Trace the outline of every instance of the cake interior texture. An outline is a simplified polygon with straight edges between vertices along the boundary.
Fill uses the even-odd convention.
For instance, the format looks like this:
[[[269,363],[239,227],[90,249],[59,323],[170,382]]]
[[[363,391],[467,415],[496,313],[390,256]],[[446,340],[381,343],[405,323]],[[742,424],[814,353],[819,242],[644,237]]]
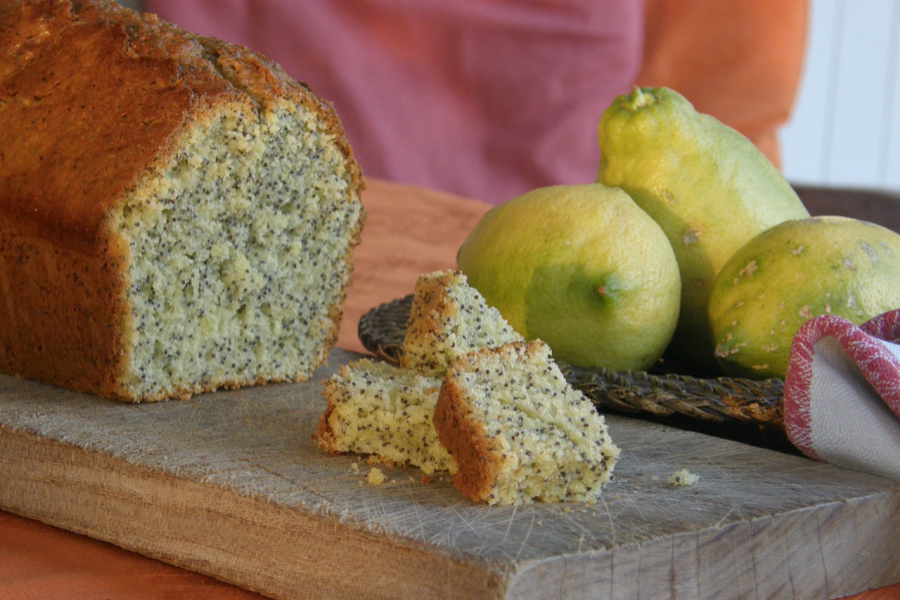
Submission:
[[[509,325],[496,308],[489,306],[481,294],[469,285],[465,275],[458,271],[439,271],[420,276],[417,280],[406,333],[402,345],[401,366],[432,375],[442,375],[453,358],[471,351],[515,341],[523,341],[522,337]]]
[[[456,472],[455,463],[438,441],[433,422],[434,409],[440,386],[440,380],[382,362],[361,359],[342,368],[339,373],[325,382],[326,411],[322,415],[314,438],[321,448],[332,453],[356,453],[374,456],[390,463],[416,466],[429,475],[437,471]]]
[[[445,379],[436,411],[436,425],[441,441],[454,457],[459,467],[454,483],[467,497],[492,504],[512,505],[542,501],[589,501],[595,498],[611,476],[619,451],[611,440],[603,418],[583,395],[569,386],[552,358],[549,347],[542,342],[509,344],[468,354],[454,360]]]
[[[132,396],[153,399],[179,389],[181,394],[264,381],[305,379],[321,360],[326,347],[336,338],[339,306],[350,276],[348,248],[362,214],[359,202],[350,202],[345,158],[315,115],[294,103],[274,101],[268,111],[220,110],[187,129],[175,155],[161,171],[148,176],[111,216],[112,230],[126,242],[130,255],[126,287],[131,312],[124,320],[123,347],[132,348],[122,379]]]

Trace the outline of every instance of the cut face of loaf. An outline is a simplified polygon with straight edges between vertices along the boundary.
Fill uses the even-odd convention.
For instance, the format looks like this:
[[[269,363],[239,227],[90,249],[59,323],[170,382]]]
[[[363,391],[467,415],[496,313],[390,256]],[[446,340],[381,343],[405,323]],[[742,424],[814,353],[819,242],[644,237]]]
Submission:
[[[260,381],[304,379],[323,361],[325,349],[333,342],[349,272],[348,248],[353,244],[360,217],[360,204],[348,201],[349,180],[343,155],[322,128],[315,115],[278,102],[270,113],[258,116],[237,111],[219,114],[185,134],[179,151],[158,177],[149,178],[110,213],[111,234],[120,236],[130,253],[125,292],[131,309],[128,328],[123,331],[123,346],[130,349],[122,383],[137,396],[153,399],[166,389],[181,388],[197,391],[222,384],[245,385]]]
[[[471,351],[515,341],[523,341],[522,337],[508,324],[496,308],[489,306],[479,292],[468,284],[466,276],[460,271],[439,271],[417,278],[406,334],[403,341],[400,362],[401,366],[435,376],[442,375],[452,359]]]
[[[175,27],[104,2],[21,3],[0,12],[0,53],[10,68],[0,72],[0,138],[11,141],[0,155],[0,342],[0,371],[131,402],[152,401],[261,382],[305,380],[322,361],[336,338],[351,271],[351,250],[358,241],[364,214],[359,200],[362,178],[333,110],[269,61],[242,48],[188,34]]]
[[[551,356],[549,347],[541,341],[513,343],[464,355],[452,361],[443,382],[435,411],[435,425],[440,441],[453,457],[459,467],[453,483],[467,498],[491,504],[513,505],[541,501],[589,501],[595,499],[610,477],[620,450],[611,441],[603,418],[583,395],[569,386]]]
[[[331,453],[355,453],[373,455],[392,463],[417,465],[426,474],[442,471],[456,472],[455,465],[447,452],[438,442],[433,423],[434,408],[440,386],[440,380],[384,363],[362,359],[342,368],[339,373],[324,382],[324,394],[327,404],[314,437],[320,448]]]

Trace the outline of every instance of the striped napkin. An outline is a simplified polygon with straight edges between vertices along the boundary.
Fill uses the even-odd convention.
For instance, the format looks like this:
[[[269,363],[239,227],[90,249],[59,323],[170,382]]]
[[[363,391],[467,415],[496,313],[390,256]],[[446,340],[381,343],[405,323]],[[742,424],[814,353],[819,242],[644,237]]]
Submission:
[[[784,391],[785,424],[790,441],[806,455],[814,459],[900,481],[900,309],[877,316],[859,327],[840,317],[822,316],[808,320],[795,336],[791,350]]]

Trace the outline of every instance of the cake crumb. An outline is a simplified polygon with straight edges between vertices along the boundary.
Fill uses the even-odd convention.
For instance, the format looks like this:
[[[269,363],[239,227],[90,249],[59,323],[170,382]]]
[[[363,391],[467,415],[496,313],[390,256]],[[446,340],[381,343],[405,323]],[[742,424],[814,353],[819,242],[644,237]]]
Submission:
[[[377,467],[372,467],[368,472],[365,479],[368,484],[376,486],[380,485],[384,483],[386,479],[384,473]]]
[[[686,469],[683,469],[669,476],[668,483],[672,485],[682,487],[691,486],[699,480],[699,476],[690,472]]]

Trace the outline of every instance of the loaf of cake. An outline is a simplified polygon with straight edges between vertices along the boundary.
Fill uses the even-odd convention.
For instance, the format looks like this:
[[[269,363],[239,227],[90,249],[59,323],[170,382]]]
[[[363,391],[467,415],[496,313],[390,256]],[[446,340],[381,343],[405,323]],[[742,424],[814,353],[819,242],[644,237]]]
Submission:
[[[549,347],[541,341],[511,343],[470,353],[453,359],[443,380],[435,410],[434,422],[440,442],[449,452],[459,467],[453,482],[464,496],[476,501],[502,505],[526,504],[534,502],[577,501],[584,502],[594,500],[611,476],[619,451],[611,440],[603,418],[583,395],[569,386],[552,357]]]
[[[451,360],[470,351],[517,341],[523,341],[522,337],[509,325],[496,308],[489,306],[481,294],[468,284],[466,276],[460,271],[438,271],[433,273],[420,276],[416,282],[412,304],[402,345],[400,361],[401,366],[434,376],[442,376]]]
[[[358,241],[364,214],[359,198],[363,178],[333,108],[264,57],[237,46],[187,33],[150,15],[141,15],[104,0],[30,0],[0,3],[0,371],[118,400],[153,401],[263,382],[305,380],[322,361],[336,338],[351,271],[351,250]]]
[[[324,382],[324,395],[327,405],[313,437],[320,448],[330,453],[354,453],[370,455],[393,464],[418,466],[426,475],[441,471],[455,472],[455,465],[449,454],[438,442],[433,423],[434,408],[440,387],[441,380],[388,364],[367,359],[362,359],[341,368],[339,373]]]

